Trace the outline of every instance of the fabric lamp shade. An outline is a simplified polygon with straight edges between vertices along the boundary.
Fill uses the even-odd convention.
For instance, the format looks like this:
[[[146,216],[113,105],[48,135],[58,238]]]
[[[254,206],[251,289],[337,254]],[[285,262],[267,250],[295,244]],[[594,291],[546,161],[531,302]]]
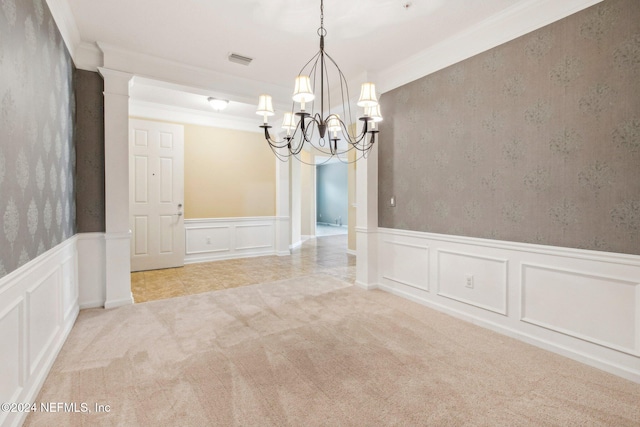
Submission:
[[[282,128],[286,130],[292,130],[296,128],[296,122],[294,114],[290,113],[291,112],[286,112],[283,119]]]
[[[375,84],[370,82],[362,83],[360,97],[357,105],[361,107],[375,107],[378,103],[375,91]]]
[[[295,102],[304,103],[312,101],[315,97],[311,87],[310,76],[301,75],[296,77],[294,91],[292,98]]]
[[[263,94],[259,96],[258,108],[257,108],[256,114],[266,116],[272,116],[275,114],[272,103],[272,97],[269,95]]]
[[[379,122],[383,120],[383,118],[381,114],[380,105],[378,104],[375,106],[366,108],[365,110],[365,114],[372,119],[373,122]]]

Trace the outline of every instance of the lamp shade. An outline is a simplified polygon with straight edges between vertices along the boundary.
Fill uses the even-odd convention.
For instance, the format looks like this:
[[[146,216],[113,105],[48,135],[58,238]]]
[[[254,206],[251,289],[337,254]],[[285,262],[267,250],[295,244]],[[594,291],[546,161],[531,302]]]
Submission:
[[[283,119],[282,128],[286,130],[291,130],[295,129],[297,124],[295,118],[295,117],[292,113],[288,112],[286,112]]]
[[[304,103],[312,101],[315,97],[311,87],[310,76],[300,75],[296,77],[295,84],[294,93],[292,98],[295,102]]]
[[[341,130],[340,118],[339,115],[330,115],[327,122],[327,127],[329,131],[333,132],[337,132]]]
[[[266,116],[271,116],[275,115],[272,103],[272,97],[269,95],[263,94],[259,96],[258,108],[257,108],[256,114]]]
[[[369,107],[365,108],[365,115],[366,115],[371,118],[373,122],[379,122],[383,120],[380,109],[380,104],[377,105],[372,107]]]
[[[213,109],[216,111],[220,111],[224,110],[227,106],[229,102],[228,100],[221,99],[210,97],[209,96],[208,101]]]
[[[361,107],[372,107],[377,105],[378,103],[375,91],[375,84],[370,82],[362,83],[360,97],[357,105]]]

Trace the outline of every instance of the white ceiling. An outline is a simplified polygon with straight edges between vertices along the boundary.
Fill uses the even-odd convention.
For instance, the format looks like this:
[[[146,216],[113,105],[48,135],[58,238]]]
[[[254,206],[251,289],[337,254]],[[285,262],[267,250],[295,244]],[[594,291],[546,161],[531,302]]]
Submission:
[[[65,2],[83,44],[100,44],[154,57],[236,78],[233,85],[223,78],[218,86],[214,81],[206,88],[162,84],[150,79],[137,79],[131,94],[133,102],[173,106],[212,113],[206,101],[207,95],[231,99],[229,109],[217,114],[255,120],[254,107],[248,104],[248,97],[235,100],[233,95],[241,92],[242,82],[250,81],[291,92],[294,78],[302,67],[318,50],[319,39],[316,32],[320,22],[320,0],[58,0]],[[515,11],[564,3],[574,8],[584,0],[411,0],[325,0],[324,11],[327,32],[325,49],[336,61],[349,81],[363,76],[373,81],[387,70],[455,38],[473,28],[492,22]],[[226,57],[232,52],[254,58],[249,67],[229,62]],[[353,87],[352,96],[359,88]]]

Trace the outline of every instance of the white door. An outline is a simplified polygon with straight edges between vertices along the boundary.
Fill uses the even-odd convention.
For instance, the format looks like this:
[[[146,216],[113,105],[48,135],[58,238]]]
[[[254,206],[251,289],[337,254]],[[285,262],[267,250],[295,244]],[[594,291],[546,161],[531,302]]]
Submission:
[[[139,271],[184,266],[185,246],[184,217],[184,126],[134,119],[129,120],[130,141],[130,164],[129,168],[130,180],[130,227],[132,231],[131,250],[131,271]]]

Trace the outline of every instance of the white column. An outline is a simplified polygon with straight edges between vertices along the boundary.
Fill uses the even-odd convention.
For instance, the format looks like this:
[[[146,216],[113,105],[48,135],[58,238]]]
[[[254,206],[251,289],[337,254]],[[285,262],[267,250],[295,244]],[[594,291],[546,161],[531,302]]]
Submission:
[[[129,145],[128,141],[129,101],[129,85],[133,75],[131,74],[105,68],[98,68],[104,79],[105,156],[105,192],[106,222],[105,245],[105,271],[106,275],[105,288],[105,309],[133,303],[130,276],[130,243],[129,212]]]
[[[378,213],[378,151],[376,143],[366,158],[358,160],[356,171],[356,196],[357,200],[356,219],[356,285],[366,289],[376,289],[378,281],[378,247],[377,243]]]
[[[290,192],[291,161],[297,161],[293,159],[283,162],[276,158],[276,234],[275,238],[276,254],[280,256],[291,255],[290,247],[291,243],[291,215]]]
[[[290,204],[291,244],[290,249],[294,249],[300,246],[302,242],[301,233],[301,183],[301,163],[295,159],[289,162],[291,166],[290,183]]]

